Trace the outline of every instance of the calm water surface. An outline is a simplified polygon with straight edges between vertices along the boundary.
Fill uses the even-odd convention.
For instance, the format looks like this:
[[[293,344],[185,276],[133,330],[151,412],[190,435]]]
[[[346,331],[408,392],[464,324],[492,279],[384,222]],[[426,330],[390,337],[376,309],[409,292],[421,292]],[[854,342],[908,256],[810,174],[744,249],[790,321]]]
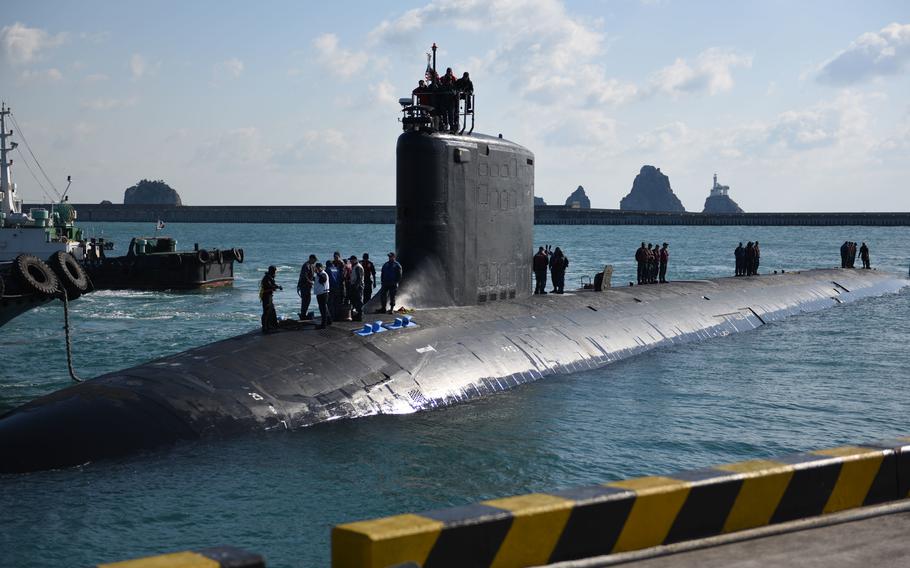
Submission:
[[[303,430],[181,445],[171,449],[59,471],[0,478],[0,566],[79,566],[161,552],[229,543],[265,554],[271,567],[328,565],[330,527],[340,522],[467,503],[482,499],[597,482],[910,433],[907,341],[910,336],[910,293],[905,292],[794,318],[737,336],[659,350],[596,371],[547,379],[480,401],[431,412],[334,422]],[[311,251],[324,260],[336,249],[347,255],[368,251],[379,261],[394,244],[393,226],[170,224],[166,231],[183,246],[243,246],[247,255],[232,289],[195,293],[104,291],[72,303],[76,370],[86,378],[250,330],[258,324],[257,284],[265,265],[276,264],[286,291],[275,298],[279,313],[290,317],[298,307],[294,287],[300,264]],[[536,243],[562,246],[571,260],[567,285],[614,263],[614,285],[634,279],[632,254],[640,241],[671,243],[670,279],[714,277],[732,272],[732,250],[739,240],[760,240],[764,270],[839,265],[838,245],[847,239],[870,243],[874,267],[907,274],[910,228],[653,227],[536,227]],[[0,330],[0,412],[67,385],[60,304],[49,304],[18,318]],[[151,224],[106,224],[104,235],[125,246],[131,236],[151,232]]]

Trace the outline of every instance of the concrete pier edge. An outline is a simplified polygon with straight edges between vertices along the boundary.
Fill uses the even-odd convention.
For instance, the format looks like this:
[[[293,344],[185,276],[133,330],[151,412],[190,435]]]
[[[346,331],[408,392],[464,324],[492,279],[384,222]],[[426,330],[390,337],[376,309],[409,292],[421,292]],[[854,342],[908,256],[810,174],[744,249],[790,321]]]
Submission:
[[[262,556],[237,548],[229,546],[219,546],[195,551],[183,551],[104,564],[98,564],[95,568],[237,568],[265,568],[265,562]]]
[[[773,459],[759,459],[659,476],[650,476],[584,487],[489,500],[472,505],[343,524],[332,529],[332,565],[337,568],[386,567],[410,563],[426,568],[445,566],[535,566],[601,557],[602,562],[616,555],[772,526],[907,499],[910,488],[910,436],[886,441],[800,453]]]

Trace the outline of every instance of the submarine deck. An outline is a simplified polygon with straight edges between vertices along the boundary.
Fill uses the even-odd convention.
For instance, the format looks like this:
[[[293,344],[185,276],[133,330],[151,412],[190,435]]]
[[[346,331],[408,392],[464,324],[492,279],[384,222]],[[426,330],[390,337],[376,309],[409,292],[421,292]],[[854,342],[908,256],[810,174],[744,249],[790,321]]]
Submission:
[[[904,276],[869,270],[825,269],[747,278],[724,278],[531,297],[472,306],[418,310],[413,315],[416,325],[362,337],[352,333],[363,325],[349,322],[321,330],[301,325],[300,330],[264,335],[257,330],[86,381],[34,400],[0,417],[0,454],[9,457],[0,464],[0,471],[23,471],[72,465],[186,439],[259,430],[292,430],[327,421],[382,413],[399,414],[436,408],[483,397],[549,376],[595,369],[655,348],[747,331],[791,315],[814,311],[866,297],[896,292],[910,283]]]

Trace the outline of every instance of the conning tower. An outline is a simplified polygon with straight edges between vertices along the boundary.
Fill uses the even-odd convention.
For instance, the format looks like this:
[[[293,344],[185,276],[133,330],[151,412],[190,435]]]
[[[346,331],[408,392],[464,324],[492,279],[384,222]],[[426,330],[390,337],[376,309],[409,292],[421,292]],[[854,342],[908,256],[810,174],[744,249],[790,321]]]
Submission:
[[[397,192],[396,247],[406,275],[402,290],[403,303],[420,307],[467,305],[526,297],[531,293],[530,265],[533,252],[534,180],[534,154],[526,148],[502,138],[473,133],[473,93],[466,95],[435,87],[435,43],[433,66],[426,69],[431,97],[421,97],[418,93],[400,100],[404,115],[402,122],[405,132],[399,136],[397,144]],[[448,104],[454,105],[455,125],[445,124],[440,118]],[[466,125],[470,119],[471,132],[458,131],[458,124]],[[436,105],[424,104],[427,99]]]

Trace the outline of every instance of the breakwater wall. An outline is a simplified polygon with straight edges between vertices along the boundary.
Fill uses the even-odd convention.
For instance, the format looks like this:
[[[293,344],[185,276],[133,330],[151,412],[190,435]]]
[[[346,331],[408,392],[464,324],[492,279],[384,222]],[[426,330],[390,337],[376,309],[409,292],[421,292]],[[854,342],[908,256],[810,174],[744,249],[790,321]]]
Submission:
[[[395,206],[195,206],[74,204],[80,222],[154,222],[158,220],[177,223],[320,223],[395,224]],[[535,208],[535,225],[644,225],[825,226],[910,226],[910,212],[884,213],[762,213],[718,214],[622,211],[613,209],[574,209],[561,206],[545,206]],[[46,205],[26,205],[26,207],[46,207]]]

